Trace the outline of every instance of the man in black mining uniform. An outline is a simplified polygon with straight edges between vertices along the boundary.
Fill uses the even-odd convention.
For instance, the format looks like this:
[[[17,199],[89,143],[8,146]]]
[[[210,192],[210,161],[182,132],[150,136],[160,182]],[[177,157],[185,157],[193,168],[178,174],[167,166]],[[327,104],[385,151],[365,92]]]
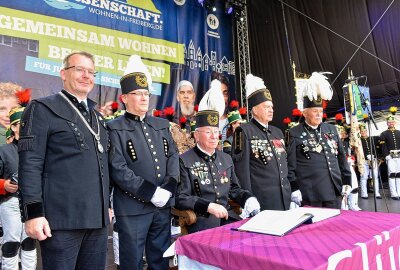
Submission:
[[[232,155],[235,166],[236,173],[243,188],[253,193],[259,201],[261,206],[261,210],[285,210],[289,209],[291,200],[291,189],[290,184],[287,178],[287,155],[286,153],[283,134],[281,130],[269,124],[273,117],[273,107],[272,98],[269,90],[265,86],[261,78],[248,74],[246,78],[246,87],[248,103],[248,108],[252,113],[253,117],[249,123],[244,123],[235,130],[232,151]],[[296,200],[297,204],[301,204],[301,193]]]
[[[19,186],[21,191],[23,215],[26,219],[26,231],[29,236],[40,241],[43,269],[104,269],[106,261],[107,237],[107,226],[110,222],[109,209],[108,137],[107,130],[99,113],[94,110],[95,103],[86,97],[94,87],[95,71],[93,55],[85,52],[74,52],[64,58],[63,67],[60,72],[64,87],[62,91],[51,96],[32,101],[27,107],[21,119],[20,138],[18,145],[19,151]]]
[[[151,77],[139,56],[131,56],[125,74],[121,79],[122,100],[126,107],[126,114],[108,123],[111,145],[109,161],[111,179],[114,185],[113,204],[119,236],[120,268],[124,270],[129,269],[143,269],[143,252],[146,247],[146,258],[149,269],[168,269],[168,258],[163,258],[163,254],[170,245],[171,235],[171,208],[174,204],[177,181],[179,174],[178,152],[169,130],[169,124],[167,120],[147,115],[149,104],[151,84]]]
[[[332,208],[340,208],[341,194],[345,193],[348,195],[351,190],[351,174],[343,146],[335,126],[322,122],[323,114],[323,101],[331,98],[331,89],[328,82],[325,89],[320,96],[316,94],[311,97],[307,96],[304,97],[304,108],[303,115],[306,121],[289,130],[288,164],[289,172],[288,178],[291,181],[292,189],[295,190],[297,185],[300,190],[303,198],[303,205]],[[314,80],[315,76],[320,76],[313,73],[309,80]]]
[[[246,190],[242,189],[238,183],[233,164],[232,159],[229,155],[216,149],[219,141],[219,119],[224,109],[224,104],[219,82],[216,80],[212,82],[212,87],[199,104],[199,112],[195,115],[196,123],[196,128],[194,135],[196,139],[197,145],[180,156],[180,170],[181,182],[178,189],[177,201],[176,208],[182,210],[192,209],[197,215],[196,223],[188,227],[188,232],[191,233],[218,226],[234,221],[234,215],[230,210],[228,203],[229,198],[240,204],[243,208],[242,217],[247,217],[251,214],[255,214],[259,212],[260,206],[253,194]],[[214,105],[217,99],[223,102],[217,102],[222,106]],[[204,102],[204,99],[213,100],[210,102]],[[206,103],[209,103],[204,107],[201,106]]]

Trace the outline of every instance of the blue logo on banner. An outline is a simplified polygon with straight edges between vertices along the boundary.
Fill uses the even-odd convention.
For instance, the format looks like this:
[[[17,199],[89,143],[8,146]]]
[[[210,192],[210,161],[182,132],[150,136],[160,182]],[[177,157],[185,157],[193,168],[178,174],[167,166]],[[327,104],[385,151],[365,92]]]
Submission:
[[[67,1],[68,0],[44,0],[47,4],[57,9],[66,10],[73,8],[71,9],[84,9],[85,7],[86,6],[82,5]]]

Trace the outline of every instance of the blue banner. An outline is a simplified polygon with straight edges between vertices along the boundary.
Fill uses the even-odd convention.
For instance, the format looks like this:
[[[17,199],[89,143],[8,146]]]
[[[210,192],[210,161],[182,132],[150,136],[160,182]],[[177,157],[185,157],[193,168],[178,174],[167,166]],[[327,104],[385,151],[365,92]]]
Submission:
[[[212,71],[225,74],[231,80],[230,93],[232,99],[235,93],[234,84],[235,67],[233,59],[232,17],[224,12],[223,2],[216,12],[210,12],[201,6],[197,0],[177,0],[173,1],[157,0],[42,0],[30,1],[26,0],[12,1],[0,0],[0,55],[2,62],[0,69],[0,81],[11,81],[33,90],[33,97],[39,97],[57,92],[63,87],[59,74],[63,57],[73,50],[85,50],[95,55],[96,65],[99,75],[96,79],[96,86],[90,97],[102,104],[110,100],[117,100],[120,92],[119,81],[130,55],[136,54],[141,55],[155,82],[151,103],[153,108],[161,109],[167,106],[176,106],[176,86],[180,80],[191,80],[197,94],[197,103],[209,86]]]

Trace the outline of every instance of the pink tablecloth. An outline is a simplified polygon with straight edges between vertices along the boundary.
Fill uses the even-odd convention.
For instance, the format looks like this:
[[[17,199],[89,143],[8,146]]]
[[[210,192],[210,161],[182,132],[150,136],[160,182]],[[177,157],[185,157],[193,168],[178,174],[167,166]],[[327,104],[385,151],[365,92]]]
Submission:
[[[239,270],[271,269],[275,270],[284,269],[369,269],[398,269],[400,265],[400,214],[395,214],[364,212],[342,211],[341,215],[315,224],[303,225],[282,237],[271,236],[253,233],[234,231],[230,228],[238,228],[243,221],[181,237],[177,240],[176,251],[178,255],[184,255],[194,260],[224,269]]]

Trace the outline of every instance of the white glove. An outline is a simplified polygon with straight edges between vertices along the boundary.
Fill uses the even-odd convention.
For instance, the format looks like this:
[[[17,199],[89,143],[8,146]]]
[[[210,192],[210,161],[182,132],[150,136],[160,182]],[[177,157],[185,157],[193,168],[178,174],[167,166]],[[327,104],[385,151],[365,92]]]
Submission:
[[[341,204],[341,210],[349,210],[348,203],[348,196],[346,195],[344,196],[343,197]]]
[[[351,186],[349,185],[343,185],[342,188],[342,195],[344,196],[348,196],[352,190]]]
[[[157,207],[163,207],[167,203],[171,196],[171,192],[162,188],[158,187],[157,188],[150,201]]]
[[[299,208],[300,206],[293,202],[291,202],[290,205],[289,210],[292,209]]]
[[[391,155],[387,155],[385,159],[387,160],[385,161],[387,161],[392,158]]]
[[[302,195],[300,190],[297,190],[291,193],[291,201],[293,202],[299,206],[301,206],[302,199]]]
[[[251,197],[246,200],[244,208],[240,216],[243,219],[248,217],[251,215],[253,216],[259,213],[260,211],[260,205],[256,197]]]
[[[367,155],[367,160],[371,160],[371,155],[369,155],[371,154]]]

